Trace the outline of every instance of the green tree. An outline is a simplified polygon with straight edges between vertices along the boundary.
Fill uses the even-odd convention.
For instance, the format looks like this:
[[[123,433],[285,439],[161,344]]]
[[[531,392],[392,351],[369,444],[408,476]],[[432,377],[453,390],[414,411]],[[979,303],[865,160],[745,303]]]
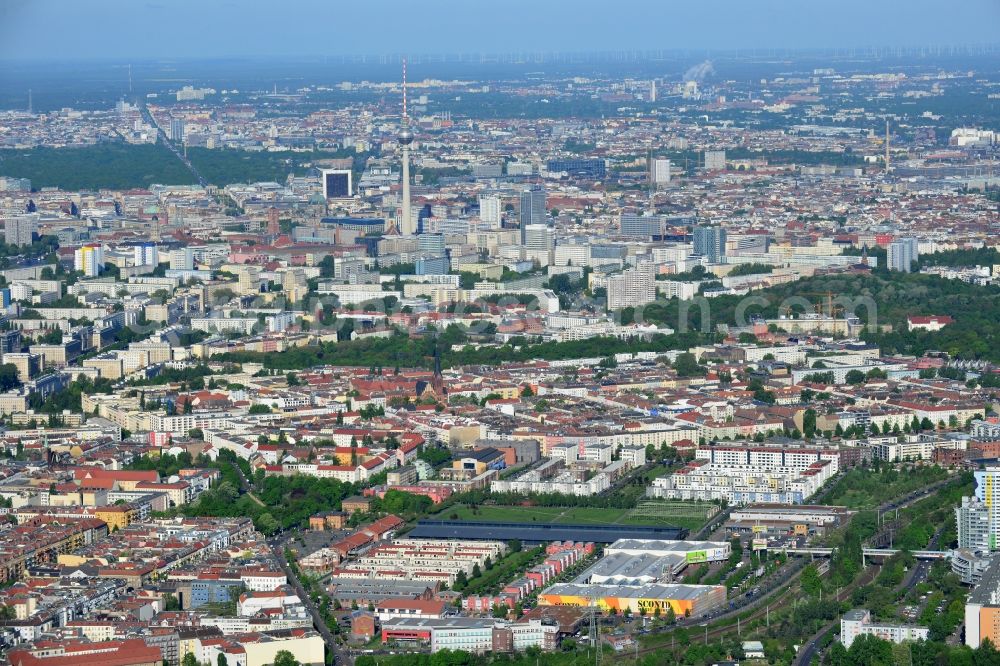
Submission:
[[[0,364],[0,392],[6,392],[11,390],[20,386],[21,382],[18,377],[17,368],[14,364],[9,363]]]
[[[286,650],[278,651],[275,656],[274,666],[301,666],[300,662],[296,659],[292,653]]]
[[[818,570],[815,565],[811,564],[805,567],[802,572],[800,585],[803,591],[810,596],[818,596],[822,587],[822,582],[819,575]]]
[[[865,634],[855,638],[848,652],[849,662],[854,665],[861,666],[894,666],[892,644],[887,641],[872,635]]]
[[[264,534],[269,536],[277,532],[280,526],[278,522],[271,513],[264,513],[259,516],[255,522],[255,526]]]
[[[673,364],[674,369],[678,376],[682,378],[700,376],[704,376],[707,371],[705,367],[698,364],[694,355],[688,352],[685,352],[678,355]]]
[[[851,370],[846,373],[845,379],[848,384],[856,385],[861,384],[865,382],[866,376],[864,372],[854,369],[856,370]]]
[[[803,416],[803,431],[806,437],[810,438],[814,436],[816,431],[817,412],[811,408],[806,410]]]

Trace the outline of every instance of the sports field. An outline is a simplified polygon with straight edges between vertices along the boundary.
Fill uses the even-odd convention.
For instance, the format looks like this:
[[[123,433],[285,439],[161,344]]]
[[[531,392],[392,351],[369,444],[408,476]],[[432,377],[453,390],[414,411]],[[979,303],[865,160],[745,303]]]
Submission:
[[[471,520],[525,523],[578,524],[610,524],[683,527],[693,531],[703,526],[718,507],[709,503],[701,503],[659,500],[643,500],[634,508],[562,507],[475,505],[454,505],[433,518],[444,520]]]

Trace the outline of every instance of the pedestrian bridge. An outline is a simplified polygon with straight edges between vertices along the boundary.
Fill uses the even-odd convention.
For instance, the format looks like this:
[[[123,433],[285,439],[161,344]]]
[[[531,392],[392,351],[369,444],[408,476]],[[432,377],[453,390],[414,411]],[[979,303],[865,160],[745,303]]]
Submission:
[[[833,549],[829,548],[777,548],[773,551],[785,553],[789,555],[819,557],[831,557]],[[951,557],[953,551],[923,550],[909,551],[916,559],[927,560],[933,560],[946,559]],[[877,548],[863,548],[863,557],[887,558],[902,551],[899,549]]]
[[[947,559],[952,556],[952,551],[924,550],[909,551],[916,559],[927,560],[934,560]],[[889,557],[902,551],[899,549],[863,548],[863,555],[867,557]]]

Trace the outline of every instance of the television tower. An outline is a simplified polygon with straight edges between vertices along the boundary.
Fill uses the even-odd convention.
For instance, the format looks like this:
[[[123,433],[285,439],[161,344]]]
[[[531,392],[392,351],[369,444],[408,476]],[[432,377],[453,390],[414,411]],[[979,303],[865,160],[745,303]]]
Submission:
[[[407,110],[406,70],[407,62],[405,57],[402,62],[402,111],[401,126],[397,140],[402,149],[402,196],[400,224],[400,233],[405,236],[415,235],[416,229],[412,219],[410,188],[409,161],[409,147],[415,138],[409,127],[409,120]]]

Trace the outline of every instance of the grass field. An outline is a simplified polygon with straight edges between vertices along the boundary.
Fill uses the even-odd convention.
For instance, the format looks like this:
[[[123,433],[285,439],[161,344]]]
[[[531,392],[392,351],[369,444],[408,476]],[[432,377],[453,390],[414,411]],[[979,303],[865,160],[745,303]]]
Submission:
[[[476,506],[456,505],[433,517],[442,520],[470,520],[526,523],[609,524],[655,526],[673,526],[696,530],[705,524],[711,510],[718,507],[705,503],[698,503],[643,500],[635,509],[584,507],[558,507],[482,505]]]

